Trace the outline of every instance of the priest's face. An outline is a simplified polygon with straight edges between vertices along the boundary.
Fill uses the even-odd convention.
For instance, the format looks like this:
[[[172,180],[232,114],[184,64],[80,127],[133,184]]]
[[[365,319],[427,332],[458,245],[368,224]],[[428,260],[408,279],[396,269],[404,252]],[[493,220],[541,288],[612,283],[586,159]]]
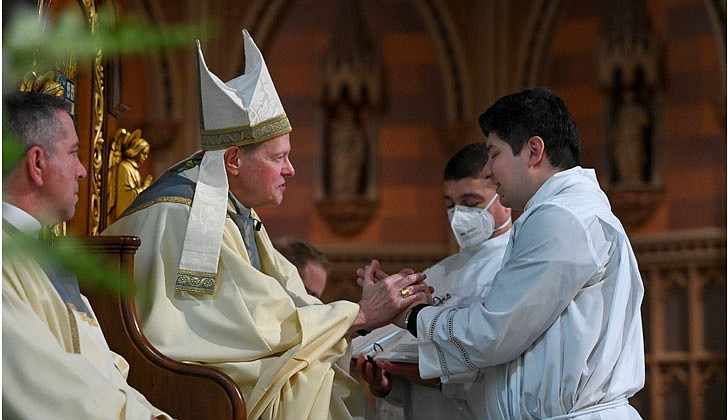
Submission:
[[[522,210],[532,194],[528,171],[528,154],[525,146],[518,155],[514,155],[510,145],[499,137],[496,133],[491,132],[487,139],[488,161],[484,169],[484,174],[495,186],[503,206]]]
[[[296,173],[289,157],[291,148],[289,133],[256,145],[242,147],[239,154],[239,167],[232,171],[228,169],[229,188],[238,200],[248,208],[257,208],[269,206],[277,206],[281,204],[286,186],[286,179]]]
[[[41,210],[44,214],[38,215],[43,223],[54,224],[71,219],[75,212],[75,208],[79,198],[79,182],[87,173],[78,156],[79,148],[79,141],[75,131],[75,126],[69,114],[59,109],[56,113],[57,123],[63,127],[63,134],[55,143],[53,150],[44,150],[44,162],[43,183],[40,187],[43,193],[44,202]]]

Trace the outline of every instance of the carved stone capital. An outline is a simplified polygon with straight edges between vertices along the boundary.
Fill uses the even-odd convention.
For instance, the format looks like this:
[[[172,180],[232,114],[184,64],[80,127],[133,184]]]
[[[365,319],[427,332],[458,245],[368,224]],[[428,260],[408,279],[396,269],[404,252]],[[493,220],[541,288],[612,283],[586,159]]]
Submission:
[[[334,233],[343,236],[352,236],[362,231],[369,223],[376,211],[378,204],[376,200],[364,197],[347,197],[343,198],[333,198],[322,200],[317,202],[317,208],[320,214],[326,223]]]

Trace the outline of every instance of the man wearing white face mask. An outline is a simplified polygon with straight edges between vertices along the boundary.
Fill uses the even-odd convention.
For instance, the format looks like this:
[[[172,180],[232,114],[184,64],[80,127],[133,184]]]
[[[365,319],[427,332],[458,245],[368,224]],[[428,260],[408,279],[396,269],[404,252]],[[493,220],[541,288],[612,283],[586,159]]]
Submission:
[[[454,155],[447,164],[444,173],[443,194],[451,227],[460,249],[455,253],[426,270],[428,284],[434,287],[433,300],[442,304],[443,309],[454,305],[463,306],[481,299],[488,293],[493,277],[500,267],[508,241],[511,224],[511,209],[502,206],[492,182],[482,174],[488,158],[485,143],[474,143],[466,146]],[[358,365],[373,394],[385,398],[379,408],[380,413],[393,410],[389,405],[402,408],[405,419],[473,419],[478,417],[470,408],[469,400],[482,399],[483,394],[481,376],[479,372],[427,380],[421,380],[417,364],[397,363],[379,361],[376,366],[365,362],[360,358]]]
[[[490,184],[487,188],[492,192],[492,197],[483,209],[479,205],[461,204],[451,204],[448,208],[448,218],[456,240],[461,250],[474,247],[493,237],[495,233],[499,232],[497,236],[506,231],[511,222],[508,216],[501,225],[495,228],[495,219],[489,210],[498,197],[493,185],[486,178],[471,178],[467,180],[453,180],[445,182],[445,200],[456,203],[447,193],[448,187],[456,191],[464,188],[468,188],[477,183]],[[465,196],[463,201],[472,200],[472,197]]]

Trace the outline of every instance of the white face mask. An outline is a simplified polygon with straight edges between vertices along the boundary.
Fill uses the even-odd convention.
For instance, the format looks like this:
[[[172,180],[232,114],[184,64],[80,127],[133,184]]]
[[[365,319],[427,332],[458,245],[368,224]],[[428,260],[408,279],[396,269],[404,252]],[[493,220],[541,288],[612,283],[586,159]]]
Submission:
[[[490,238],[495,230],[501,229],[509,224],[511,220],[507,220],[504,224],[495,229],[495,222],[493,216],[487,210],[499,195],[495,194],[485,208],[472,207],[456,205],[448,209],[448,218],[457,242],[461,249],[471,247],[479,244]]]

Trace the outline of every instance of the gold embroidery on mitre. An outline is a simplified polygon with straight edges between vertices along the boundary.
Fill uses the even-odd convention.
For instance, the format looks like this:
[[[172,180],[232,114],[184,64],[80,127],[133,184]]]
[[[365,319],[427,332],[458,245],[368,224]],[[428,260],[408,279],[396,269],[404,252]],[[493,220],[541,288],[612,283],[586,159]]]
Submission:
[[[241,146],[266,141],[293,131],[288,116],[284,113],[252,126],[248,125],[221,129],[207,130],[201,130],[202,150],[217,150],[224,149],[231,146]]]

